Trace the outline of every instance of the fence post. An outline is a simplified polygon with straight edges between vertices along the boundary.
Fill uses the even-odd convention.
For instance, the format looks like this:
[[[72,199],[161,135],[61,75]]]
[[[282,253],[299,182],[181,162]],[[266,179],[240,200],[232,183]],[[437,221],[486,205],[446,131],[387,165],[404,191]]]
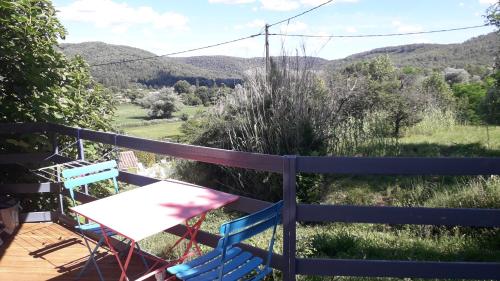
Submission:
[[[283,160],[283,198],[284,202],[283,217],[283,255],[284,259],[283,270],[283,280],[288,281],[295,281],[296,279],[295,273],[296,249],[296,170],[296,156],[292,155],[284,156]]]

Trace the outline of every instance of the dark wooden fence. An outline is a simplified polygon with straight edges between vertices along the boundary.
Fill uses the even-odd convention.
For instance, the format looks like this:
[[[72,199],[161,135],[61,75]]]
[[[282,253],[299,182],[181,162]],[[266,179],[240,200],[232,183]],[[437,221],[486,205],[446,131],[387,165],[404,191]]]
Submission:
[[[140,138],[44,123],[22,124],[0,124],[0,135],[37,133],[48,134],[53,141],[53,152],[58,152],[57,135],[75,136],[80,158],[84,158],[83,141],[85,140],[185,159],[233,167],[283,174],[283,197],[285,204],[283,215],[283,255],[274,254],[272,267],[282,271],[284,280],[295,280],[297,274],[306,275],[385,277],[486,279],[500,279],[500,262],[456,262],[410,261],[300,258],[296,256],[296,222],[335,222],[358,223],[433,225],[488,227],[500,227],[500,209],[466,209],[394,207],[296,204],[296,177],[298,173],[314,173],[368,175],[500,175],[500,158],[386,158],[278,156],[234,151],[149,140]],[[267,207],[270,203],[246,197],[242,198],[228,207],[234,210],[249,213]],[[119,177],[120,181],[140,186],[157,181],[157,179],[121,172]],[[25,218],[48,220],[56,218],[68,221],[69,217],[62,213],[42,212],[42,214],[27,214]],[[202,232],[198,236],[199,242],[214,247],[218,239],[218,235]],[[39,185],[35,186],[26,185],[23,189],[16,192],[54,192],[54,188]],[[33,156],[15,155],[4,156],[0,163],[8,162],[14,159],[37,158]],[[96,199],[84,193],[76,193],[80,201],[89,202]],[[257,255],[266,255],[264,250],[248,246],[243,246]],[[174,234],[184,233],[181,225],[167,231]],[[64,162],[70,160],[62,156],[55,156],[50,159],[56,162]],[[13,191],[13,186],[0,192]],[[41,159],[46,154],[36,154]]]

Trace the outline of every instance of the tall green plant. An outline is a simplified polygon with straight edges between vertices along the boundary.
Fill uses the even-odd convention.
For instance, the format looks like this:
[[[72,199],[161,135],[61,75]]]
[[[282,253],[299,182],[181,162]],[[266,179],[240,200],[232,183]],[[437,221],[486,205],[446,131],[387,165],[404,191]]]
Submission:
[[[497,47],[497,52],[495,62],[493,78],[494,78],[494,85],[489,89],[487,94],[481,106],[484,113],[484,118],[487,123],[492,124],[500,125],[500,47]],[[497,28],[496,32],[497,36],[500,36],[500,2],[497,1],[496,3],[490,6],[486,12],[486,22],[491,25],[493,25]]]
[[[105,130],[110,129],[110,123],[114,109],[112,97],[103,87],[94,82],[89,72],[88,66],[80,57],[69,61],[59,52],[55,48],[58,39],[63,39],[66,33],[56,16],[56,11],[49,0],[24,0],[14,1],[0,0],[0,103],[2,107],[0,114],[0,122],[51,122],[74,126]]]
[[[326,155],[331,125],[337,123],[336,111],[342,107],[340,101],[332,97],[326,86],[314,73],[303,66],[294,68],[286,56],[278,63],[273,63],[270,74],[258,73],[248,79],[244,86],[236,88],[234,94],[223,97],[213,112],[202,121],[190,121],[184,126],[183,131],[191,135],[191,143],[234,150],[281,155],[289,154],[312,155]],[[219,182],[211,183],[225,188],[235,188],[243,194],[270,200],[277,200],[281,195],[281,177],[275,174],[261,173],[236,169],[230,169],[205,166],[209,179],[219,179]],[[299,192],[299,199],[310,202],[318,200],[321,179],[317,176],[302,175],[298,178]]]

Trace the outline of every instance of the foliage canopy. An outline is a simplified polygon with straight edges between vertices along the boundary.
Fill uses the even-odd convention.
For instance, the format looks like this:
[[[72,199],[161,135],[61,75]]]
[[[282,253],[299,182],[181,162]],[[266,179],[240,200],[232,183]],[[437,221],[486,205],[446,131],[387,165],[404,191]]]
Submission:
[[[79,57],[69,60],[61,53],[54,48],[59,38],[64,38],[66,32],[56,17],[56,13],[50,1],[46,0],[32,0],[10,1],[1,0],[0,5],[0,79],[0,101],[2,108],[0,115],[0,122],[51,122],[96,129],[109,130],[114,107],[112,98],[104,88],[93,81],[89,72],[88,65]]]

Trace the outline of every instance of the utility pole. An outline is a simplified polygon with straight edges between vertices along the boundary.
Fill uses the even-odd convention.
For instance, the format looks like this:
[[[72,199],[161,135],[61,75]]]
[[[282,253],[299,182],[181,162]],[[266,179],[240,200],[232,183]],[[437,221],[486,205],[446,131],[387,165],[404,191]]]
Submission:
[[[266,59],[265,57],[266,71],[266,75],[269,75],[270,67],[269,47],[269,26],[267,23],[265,26],[265,51]]]

